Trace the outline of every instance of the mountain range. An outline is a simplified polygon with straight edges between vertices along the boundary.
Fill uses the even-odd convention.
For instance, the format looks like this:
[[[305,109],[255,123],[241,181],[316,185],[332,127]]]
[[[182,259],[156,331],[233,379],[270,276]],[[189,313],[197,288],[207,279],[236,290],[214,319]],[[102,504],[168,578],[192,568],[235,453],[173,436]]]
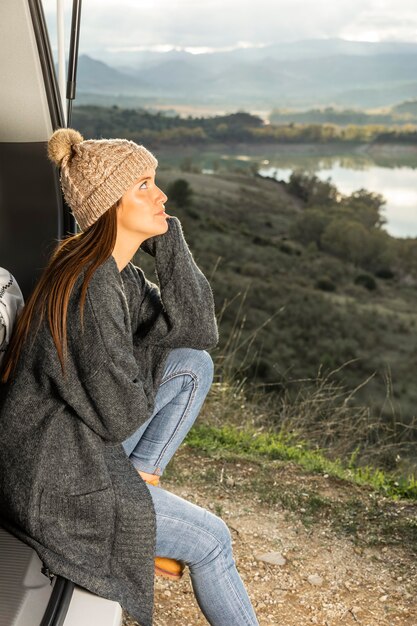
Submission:
[[[194,54],[184,51],[159,52],[149,51],[115,53],[102,50],[90,55],[81,55],[78,62],[77,99],[78,103],[123,104],[124,97],[138,106],[144,103],[209,105],[223,107],[259,108],[288,107],[302,109],[315,106],[345,106],[361,108],[387,107],[417,97],[417,43],[380,43],[354,42],[337,39],[311,40],[271,45],[260,48],[235,49],[229,52]]]

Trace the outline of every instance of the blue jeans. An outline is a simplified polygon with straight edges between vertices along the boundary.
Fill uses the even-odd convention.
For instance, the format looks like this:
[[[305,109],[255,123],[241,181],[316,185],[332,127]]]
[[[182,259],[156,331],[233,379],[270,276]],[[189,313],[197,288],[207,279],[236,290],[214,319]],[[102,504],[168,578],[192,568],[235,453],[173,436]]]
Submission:
[[[152,496],[156,515],[156,555],[184,561],[188,565],[192,584],[196,599],[205,617],[212,626],[258,626],[258,622],[246,590],[237,570],[232,551],[231,534],[225,522],[213,513],[160,487],[146,483]],[[137,470],[161,475],[193,424],[203,404],[213,379],[213,362],[207,351],[188,348],[172,349],[167,359],[163,376],[157,393],[153,415],[122,445]]]

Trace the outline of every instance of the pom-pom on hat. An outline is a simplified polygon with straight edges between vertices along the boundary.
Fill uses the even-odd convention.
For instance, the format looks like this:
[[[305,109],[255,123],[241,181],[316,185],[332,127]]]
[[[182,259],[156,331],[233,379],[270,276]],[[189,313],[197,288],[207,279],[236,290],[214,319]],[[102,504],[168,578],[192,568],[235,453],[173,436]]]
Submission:
[[[48,158],[56,165],[61,168],[60,179],[62,189],[65,199],[82,231],[86,230],[91,225],[122,196],[147,169],[156,169],[158,162],[154,155],[143,146],[127,139],[112,139],[84,140],[79,132],[71,128],[63,128],[55,131],[49,139],[47,148]]]

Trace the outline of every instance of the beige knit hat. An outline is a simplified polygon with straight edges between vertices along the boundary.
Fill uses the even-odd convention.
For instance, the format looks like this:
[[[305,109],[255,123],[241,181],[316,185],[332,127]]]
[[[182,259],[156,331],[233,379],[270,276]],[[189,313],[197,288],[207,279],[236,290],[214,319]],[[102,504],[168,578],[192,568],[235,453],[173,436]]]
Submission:
[[[154,155],[143,146],[127,139],[112,139],[84,140],[79,132],[71,128],[63,128],[55,131],[51,136],[48,143],[48,158],[61,168],[60,182],[65,199],[70,207],[79,226],[84,231],[90,226],[124,194],[148,168],[156,169],[158,162]]]

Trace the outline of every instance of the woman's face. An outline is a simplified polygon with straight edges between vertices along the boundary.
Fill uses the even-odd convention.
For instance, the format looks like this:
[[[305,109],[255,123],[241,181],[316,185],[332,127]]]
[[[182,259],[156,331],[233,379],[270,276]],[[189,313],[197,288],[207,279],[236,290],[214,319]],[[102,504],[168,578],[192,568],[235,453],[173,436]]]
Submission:
[[[138,237],[144,240],[152,236],[165,233],[168,229],[168,224],[167,219],[169,216],[164,210],[164,203],[168,198],[165,194],[155,183],[155,169],[147,169],[135,182],[130,189],[125,192],[117,209],[118,232],[123,231],[126,233],[133,234],[137,233]]]

